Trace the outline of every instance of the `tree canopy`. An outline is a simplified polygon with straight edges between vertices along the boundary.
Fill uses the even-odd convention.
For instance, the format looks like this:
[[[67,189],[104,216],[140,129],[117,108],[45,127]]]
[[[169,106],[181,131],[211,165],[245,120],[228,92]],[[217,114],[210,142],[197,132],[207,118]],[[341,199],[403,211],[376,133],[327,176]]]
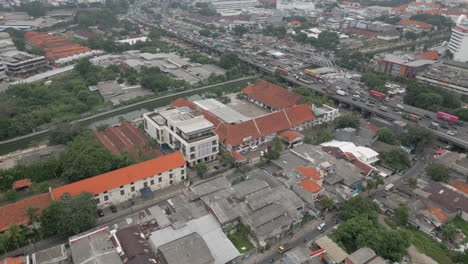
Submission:
[[[347,201],[342,204],[338,213],[339,218],[344,221],[351,219],[357,216],[361,216],[366,215],[371,219],[376,221],[379,209],[377,204],[369,200],[362,197],[353,197]]]
[[[383,142],[389,144],[394,144],[395,142],[395,135],[393,131],[391,129],[387,128],[382,128],[377,131],[378,139]]]
[[[389,149],[391,150],[386,150],[380,153],[380,155],[381,159],[393,168],[396,169],[401,170],[406,168],[409,167],[410,163],[409,156],[407,152],[402,149]]]
[[[410,126],[407,131],[407,132],[402,134],[400,137],[402,144],[408,146],[413,146],[417,149],[422,149],[426,147],[430,147],[435,142],[436,138],[434,134],[430,129],[420,126]]]
[[[358,115],[354,114],[346,114],[348,115],[343,115],[335,119],[335,125],[336,129],[344,128],[349,127],[358,129],[360,124],[360,119]]]
[[[433,163],[428,166],[427,166],[425,170],[428,176],[431,177],[432,180],[437,181],[447,181],[449,177],[450,171],[450,169],[442,164],[437,163]]]
[[[30,16],[31,16],[35,18],[43,16],[45,16],[47,12],[47,7],[44,3],[37,1],[32,1],[34,2],[25,3],[21,4],[20,9],[24,11]]]

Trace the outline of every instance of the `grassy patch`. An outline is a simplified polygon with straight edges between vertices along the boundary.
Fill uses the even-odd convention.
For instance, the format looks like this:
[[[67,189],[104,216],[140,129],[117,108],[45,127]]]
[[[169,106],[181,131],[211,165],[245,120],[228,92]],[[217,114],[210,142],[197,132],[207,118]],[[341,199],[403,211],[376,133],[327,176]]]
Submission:
[[[464,221],[463,219],[458,216],[453,220],[453,224],[458,228],[461,229],[465,236],[468,236],[468,222]]]
[[[314,217],[308,214],[304,215],[304,216],[301,222],[301,226],[305,224],[313,219],[314,219]]]
[[[448,255],[448,250],[440,244],[433,240],[428,236],[422,232],[413,228],[406,228],[406,229],[410,235],[410,239],[412,244],[421,252],[425,254],[433,259],[439,263],[449,264],[453,263],[451,259]]]
[[[240,237],[239,237],[237,233],[233,234],[228,236],[231,241],[239,251],[240,253],[244,253],[249,251],[254,248],[252,244],[247,240]]]

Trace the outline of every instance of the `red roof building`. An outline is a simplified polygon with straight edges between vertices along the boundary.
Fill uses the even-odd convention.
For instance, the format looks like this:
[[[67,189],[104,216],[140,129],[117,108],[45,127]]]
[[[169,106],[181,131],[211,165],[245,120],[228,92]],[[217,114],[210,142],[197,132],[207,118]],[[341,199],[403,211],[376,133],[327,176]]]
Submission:
[[[273,110],[278,110],[300,104],[304,97],[293,92],[285,89],[274,84],[267,82],[263,80],[259,80],[253,85],[249,85],[242,90],[241,92],[245,95],[251,100],[258,103],[264,107],[269,108]]]
[[[185,160],[180,152],[175,152],[170,154],[146,161],[123,168],[105,173],[100,175],[76,182],[53,189],[52,192],[54,199],[58,200],[63,194],[68,193],[73,196],[78,195],[84,192],[89,192],[95,195],[138,181],[165,172],[181,167],[185,166],[186,164]]]
[[[453,187],[466,194],[468,194],[468,184],[465,183],[459,180],[456,180],[452,185]]]
[[[32,183],[30,179],[23,179],[21,180],[15,181],[12,185],[12,189],[15,190],[28,187],[32,185]]]
[[[19,226],[28,224],[29,219],[27,212],[28,208],[38,208],[38,214],[51,203],[52,199],[50,193],[45,193],[10,204],[0,207],[0,232],[7,230],[14,224]]]
[[[35,48],[43,50],[45,53],[45,57],[47,57],[51,63],[55,63],[61,59],[68,58],[74,56],[78,58],[81,55],[86,53],[87,54],[92,52],[92,50],[68,39],[56,36],[43,33],[35,32],[25,32],[24,37],[27,44]]]
[[[209,111],[201,110],[205,118],[214,124],[216,128],[214,132],[218,135],[220,144],[222,144],[230,150],[238,151],[244,147],[253,144],[259,144],[265,141],[267,136],[287,130],[294,129],[301,126],[305,126],[315,120],[315,117],[310,105],[303,104],[301,105],[296,105],[261,117],[236,124],[230,124],[226,123]],[[182,99],[178,99],[171,104],[171,107],[179,107],[186,106],[197,110],[197,106],[192,102]]]
[[[294,131],[287,129],[289,130],[285,130],[279,133],[278,134],[279,137],[286,141],[290,144],[296,142],[297,142],[304,138],[304,136]]]
[[[235,159],[236,162],[240,163],[246,161],[246,157],[239,153],[240,152],[234,151],[230,151],[232,152],[229,152],[231,156]]]
[[[149,140],[146,135],[141,132],[138,128],[128,122],[123,122],[118,126],[111,126],[102,131],[93,131],[96,137],[101,144],[106,148],[113,153],[129,152],[134,158],[139,159],[140,157],[140,151],[142,155],[155,157],[156,156],[161,156],[164,154],[159,150],[154,148],[146,145]]]
[[[306,177],[311,179],[317,182],[318,180],[319,182],[322,178],[322,177],[321,173],[310,167],[297,167],[296,170],[301,174]]]
[[[29,264],[29,255],[25,256],[9,258],[5,258],[5,259],[0,261],[0,264]]]
[[[436,60],[440,59],[440,57],[437,51],[433,50],[431,51],[430,51],[423,53],[418,56],[417,57],[417,58],[429,60]]]
[[[422,29],[431,29],[432,27],[432,25],[424,22],[413,20],[402,20],[398,22],[397,25],[414,25],[420,27]]]

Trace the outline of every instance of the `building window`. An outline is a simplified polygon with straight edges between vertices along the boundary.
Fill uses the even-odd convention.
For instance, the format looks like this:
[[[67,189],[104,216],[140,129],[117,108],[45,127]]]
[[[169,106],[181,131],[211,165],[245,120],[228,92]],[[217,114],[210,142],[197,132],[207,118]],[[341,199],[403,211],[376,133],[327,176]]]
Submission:
[[[124,195],[125,193],[124,189],[123,191],[122,189],[120,192],[121,195]]]
[[[212,145],[217,145],[217,141],[215,140],[213,140],[212,143]]]
[[[173,184],[173,180],[171,180],[168,182],[172,185]]]
[[[217,151],[217,147],[213,147],[212,150],[212,152],[216,152]]]
[[[131,182],[131,185],[134,185],[134,182]]]
[[[158,176],[162,175],[160,174],[162,173],[158,173]]]
[[[150,183],[152,185],[154,185],[154,180],[151,180]]]
[[[131,188],[132,193],[133,192],[135,191],[135,187],[133,185]]]
[[[97,205],[98,204],[100,203],[100,199],[98,198],[95,199]]]
[[[169,174],[169,178],[172,179],[173,178],[173,174]]]
[[[159,177],[158,180],[159,183],[163,182],[162,181],[162,177]]]
[[[109,191],[104,191],[104,194],[107,194],[108,192]]]
[[[172,170],[172,169],[168,171],[170,172],[174,171]]]
[[[195,159],[195,154],[191,154],[190,157],[191,161],[193,159]]]
[[[193,146],[191,147],[190,148],[190,152],[194,152],[195,151],[195,147]]]
[[[104,201],[108,201],[109,199],[110,198],[106,195],[105,197],[104,195]]]
[[[121,190],[124,186],[120,186]]]
[[[144,182],[144,187],[147,187],[148,185],[148,183],[146,182]]]
[[[185,170],[181,170],[181,171],[182,176],[185,172]]]
[[[181,180],[184,180],[185,178],[185,176],[183,176],[182,175]]]

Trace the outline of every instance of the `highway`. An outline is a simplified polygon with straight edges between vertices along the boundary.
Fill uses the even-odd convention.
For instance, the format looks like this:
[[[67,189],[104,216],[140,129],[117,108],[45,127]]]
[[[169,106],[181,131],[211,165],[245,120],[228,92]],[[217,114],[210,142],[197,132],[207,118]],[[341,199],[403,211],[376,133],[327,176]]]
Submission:
[[[324,89],[325,85],[314,81],[310,84],[305,83],[293,77],[295,73],[299,74],[299,72],[290,72],[289,75],[282,75],[282,78],[290,84],[298,85],[307,87],[319,94],[324,94],[336,101],[351,107],[354,109],[368,112],[376,116],[392,121],[401,121],[415,125],[417,124],[403,118],[402,114],[397,112],[416,114],[421,117],[426,117],[421,119],[417,125],[427,127],[432,121],[439,122],[436,117],[436,113],[406,105],[402,103],[396,103],[391,101],[385,102],[368,95],[367,91],[361,92],[359,100],[353,100],[352,92],[342,96],[327,93]],[[143,12],[134,12],[128,18],[129,20],[143,25],[147,27],[156,29],[169,36],[171,36],[207,51],[220,55],[226,53],[226,48],[216,47],[211,46],[212,41],[203,39],[201,36],[194,37],[193,32],[184,32],[179,29],[175,30],[166,28],[158,24],[153,23],[140,15],[134,15]],[[433,131],[436,136],[442,140],[467,150],[468,146],[468,127],[453,126],[448,129],[440,128]],[[254,61],[253,56],[246,56],[244,51],[237,56],[246,64],[260,72],[268,74],[274,72],[274,67]],[[388,111],[383,111],[379,109],[380,104],[388,107]],[[325,83],[329,88],[337,90],[332,83]],[[455,136],[447,135],[448,130],[455,132]],[[368,105],[369,101],[374,101],[376,106]],[[403,106],[403,110],[397,107],[398,104]],[[228,47],[234,50],[239,49],[235,47]]]

